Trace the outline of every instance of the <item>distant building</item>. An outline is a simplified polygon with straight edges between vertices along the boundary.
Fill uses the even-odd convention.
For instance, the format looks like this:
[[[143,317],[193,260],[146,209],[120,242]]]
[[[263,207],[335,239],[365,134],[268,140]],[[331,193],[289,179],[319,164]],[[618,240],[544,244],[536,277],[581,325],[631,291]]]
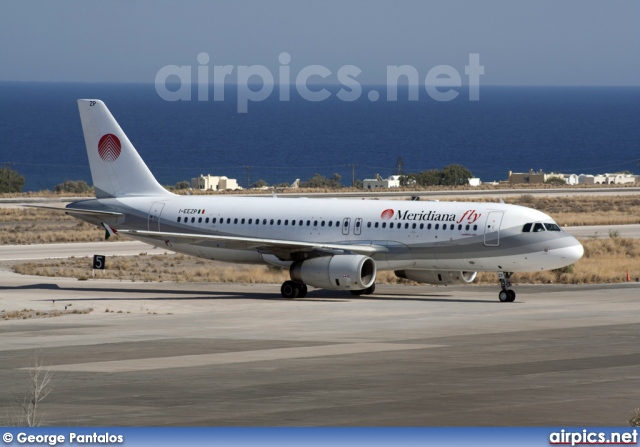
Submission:
[[[578,176],[578,180],[579,184],[591,185],[598,184],[604,184],[606,180],[605,176],[601,175],[581,174]]]
[[[219,190],[234,190],[241,189],[238,185],[236,179],[230,179],[225,176],[212,176],[208,174],[207,176],[201,175],[199,177],[191,179],[191,186],[193,189],[218,191]]]
[[[400,175],[394,175],[384,180],[379,174],[376,174],[376,179],[367,179],[363,180],[363,188],[371,190],[372,189],[383,189],[396,188],[400,187]]]
[[[614,174],[601,174],[595,175],[583,174],[579,175],[578,180],[579,184],[593,185],[596,184],[632,184],[636,183],[637,179],[636,175],[630,174],[612,173]]]
[[[469,180],[468,181],[470,186],[479,186],[481,185],[481,181],[480,178],[469,178]]]
[[[579,179],[578,175],[574,174],[563,174],[564,179],[566,184],[571,185],[576,185],[579,183]]]
[[[514,184],[542,184],[549,180],[553,178],[557,178],[561,179],[566,182],[565,175],[556,173],[545,173],[541,170],[535,172],[531,170],[527,173],[514,173],[511,171],[509,171],[509,183]]]
[[[604,174],[606,184],[632,184],[636,182],[636,177],[632,174],[627,174],[616,173],[612,174]]]

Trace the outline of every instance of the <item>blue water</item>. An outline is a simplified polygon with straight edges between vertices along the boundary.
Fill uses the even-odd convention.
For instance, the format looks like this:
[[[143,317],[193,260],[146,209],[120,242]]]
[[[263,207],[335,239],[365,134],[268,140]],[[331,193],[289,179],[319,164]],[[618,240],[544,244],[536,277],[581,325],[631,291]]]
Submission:
[[[355,164],[356,179],[370,178],[379,172],[383,177],[394,173],[397,157],[403,157],[405,172],[417,172],[456,163],[464,165],[484,181],[507,179],[508,170],[519,172],[531,169],[569,173],[599,173],[626,170],[640,172],[640,87],[480,87],[480,101],[471,102],[464,91],[452,102],[438,102],[428,97],[423,88],[419,102],[409,102],[401,91],[398,102],[386,102],[384,92],[378,102],[369,102],[366,92],[356,102],[342,102],[334,96],[323,102],[304,102],[293,89],[290,102],[280,102],[276,91],[265,102],[249,103],[249,113],[238,114],[233,88],[228,88],[224,101],[166,102],[158,96],[152,84],[72,84],[0,83],[0,164],[10,163],[26,180],[25,191],[49,189],[66,180],[84,179],[90,184],[90,175],[76,102],[77,97],[103,99],[161,184],[171,185],[201,174],[226,175],[247,186],[247,166],[251,166],[251,182],[262,179],[272,184],[310,178],[315,172],[328,177],[339,172],[345,185],[351,183],[351,164]]]

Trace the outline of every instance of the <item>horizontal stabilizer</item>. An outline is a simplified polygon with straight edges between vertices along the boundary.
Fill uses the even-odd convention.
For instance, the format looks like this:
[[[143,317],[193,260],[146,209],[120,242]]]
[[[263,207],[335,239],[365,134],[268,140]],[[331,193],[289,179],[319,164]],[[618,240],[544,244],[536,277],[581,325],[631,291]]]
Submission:
[[[51,206],[39,205],[22,205],[25,207],[35,208],[63,212],[70,214],[77,214],[86,215],[101,216],[114,217],[123,216],[123,214],[118,212],[105,211],[93,210],[80,209],[76,208],[67,208]]]

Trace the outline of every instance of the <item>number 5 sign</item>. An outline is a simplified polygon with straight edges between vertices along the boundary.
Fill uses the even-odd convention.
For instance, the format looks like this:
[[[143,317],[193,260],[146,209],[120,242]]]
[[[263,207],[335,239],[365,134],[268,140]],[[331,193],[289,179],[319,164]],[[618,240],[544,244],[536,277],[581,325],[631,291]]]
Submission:
[[[104,255],[94,255],[93,260],[93,269],[98,269],[100,270],[105,269],[105,264],[106,256]]]

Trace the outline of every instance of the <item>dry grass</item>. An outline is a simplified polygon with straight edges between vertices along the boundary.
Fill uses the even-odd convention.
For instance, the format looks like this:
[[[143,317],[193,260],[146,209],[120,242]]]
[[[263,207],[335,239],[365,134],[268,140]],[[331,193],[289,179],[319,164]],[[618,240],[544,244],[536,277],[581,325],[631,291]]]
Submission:
[[[521,205],[536,209],[548,214],[562,226],[603,225],[612,225],[635,224],[640,223],[640,198],[632,196],[593,196],[535,197],[530,194],[506,199],[505,202]]]
[[[106,270],[96,272],[96,278],[114,279],[124,281],[220,282],[255,283],[281,283],[289,278],[288,271],[268,266],[242,265],[208,261],[182,255],[169,255],[114,257],[107,258]],[[632,280],[640,276],[640,240],[625,238],[592,239],[581,240],[585,248],[585,256],[573,266],[558,270],[515,274],[511,280],[515,283],[554,283],[571,284],[616,283],[625,281],[628,272]],[[72,258],[64,260],[46,260],[16,264],[13,268],[17,273],[33,275],[70,277],[86,280],[92,278],[91,263],[90,258]],[[379,272],[376,282],[382,284],[401,284],[410,282],[396,277],[392,272]],[[479,273],[476,283],[497,284],[496,273]]]
[[[253,283],[279,283],[288,279],[288,272],[277,268],[259,265],[241,265],[201,260],[197,258],[181,255],[166,254],[166,255],[109,257],[106,262],[106,269],[94,272],[96,278],[112,279],[124,281],[161,282],[165,281],[180,282],[230,282]],[[91,258],[72,258],[62,260],[54,259],[18,263],[13,266],[13,270],[18,273],[32,275],[56,277],[70,277],[85,281],[94,277],[91,268]]]
[[[79,220],[60,212],[29,208],[0,208],[0,244],[30,244],[76,242],[91,242],[104,240],[104,230]]]
[[[87,309],[59,310],[57,309],[42,311],[38,311],[25,308],[21,310],[9,311],[0,310],[0,317],[4,320],[14,320],[16,319],[23,320],[35,318],[47,318],[75,314],[87,314],[93,311],[92,307]]]

